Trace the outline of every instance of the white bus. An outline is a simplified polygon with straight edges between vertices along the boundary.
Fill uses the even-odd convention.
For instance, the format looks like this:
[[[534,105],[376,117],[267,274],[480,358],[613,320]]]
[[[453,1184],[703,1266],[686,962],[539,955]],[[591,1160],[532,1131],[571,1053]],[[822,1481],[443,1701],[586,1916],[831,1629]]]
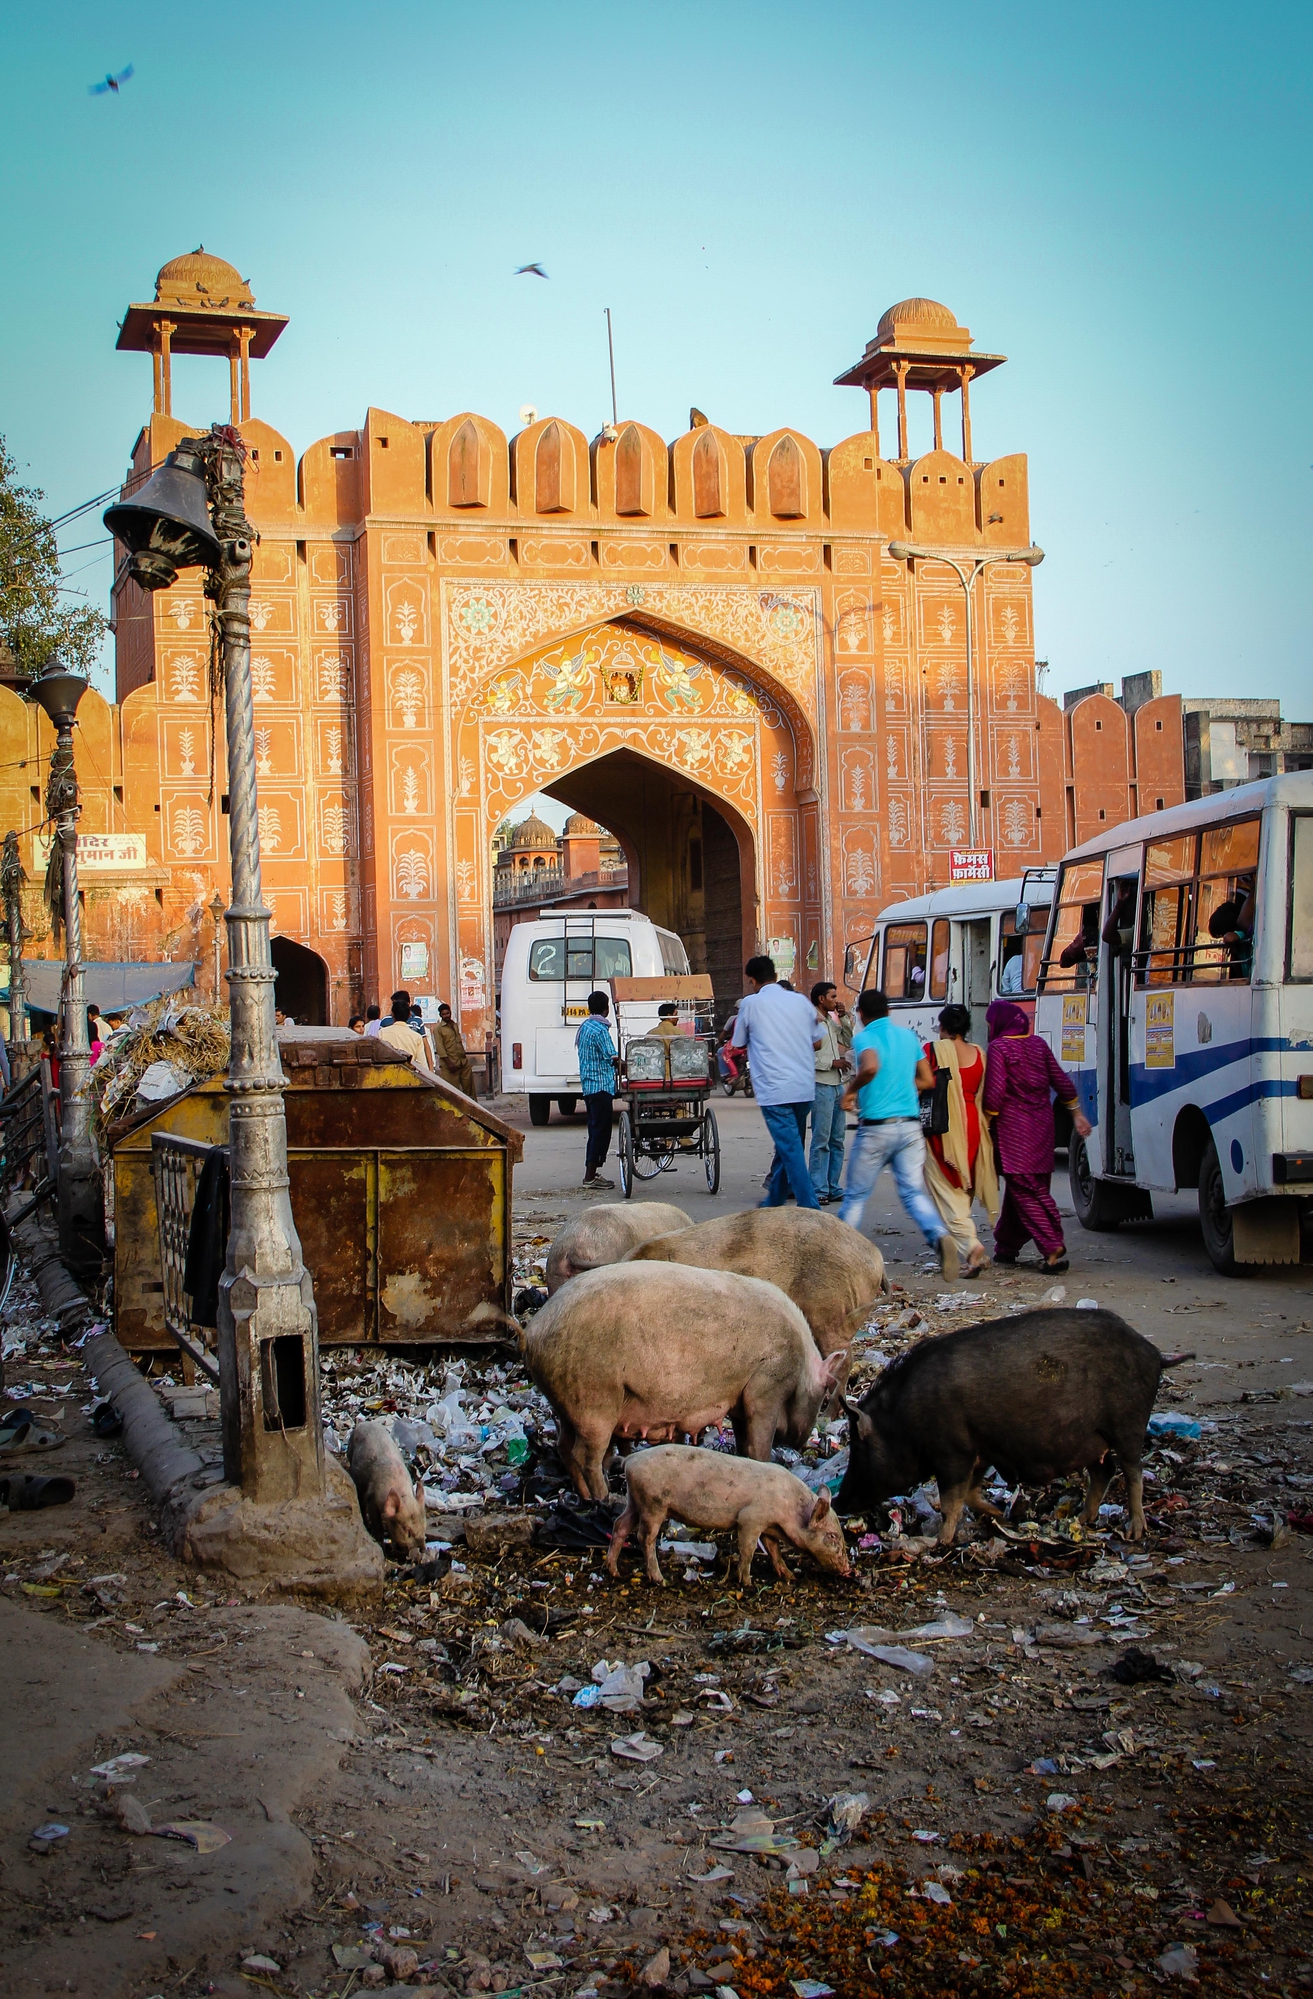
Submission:
[[[878,916],[875,937],[847,946],[844,983],[855,992],[872,986],[887,995],[891,1016],[913,1028],[923,1042],[938,1036],[938,1014],[947,1003],[967,1005],[972,1017],[972,1038],[985,1045],[985,1009],[1000,993],[1033,1013],[1044,928],[1057,869],[1046,866],[1009,880],[955,885],[888,907]]]
[[[505,1094],[527,1093],[531,1124],[548,1125],[553,1097],[563,1117],[576,1112],[580,1087],[575,1038],[579,1023],[586,1017],[588,994],[614,977],[658,977],[688,973],[690,968],[683,941],[636,910],[620,908],[543,917],[514,924],[507,940],[500,987],[501,1075]],[[641,1033],[657,1021],[657,1003],[653,1000],[648,1021],[639,1002],[626,1011],[632,1032]]]
[[[1070,851],[1062,863],[1040,974],[1035,1028],[1079,1083],[1082,1106],[1094,1129],[1088,1141],[1073,1139],[1069,1152],[1071,1191],[1078,1218],[1093,1231],[1152,1216],[1152,1190],[1197,1189],[1202,1234],[1213,1265],[1225,1275],[1255,1263],[1298,1263],[1307,1254],[1313,1207],[1313,771],[1273,777],[1125,823]]]

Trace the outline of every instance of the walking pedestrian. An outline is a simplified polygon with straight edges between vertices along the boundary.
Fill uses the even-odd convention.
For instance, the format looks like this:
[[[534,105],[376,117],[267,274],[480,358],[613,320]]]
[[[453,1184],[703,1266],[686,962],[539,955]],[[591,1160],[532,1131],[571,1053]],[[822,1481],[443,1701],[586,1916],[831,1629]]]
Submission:
[[[838,1204],[842,1199],[842,1177],[846,1137],[847,1117],[842,1105],[844,1070],[851,1067],[851,1030],[844,1038],[842,1022],[846,1014],[833,983],[821,980],[811,988],[811,998],[824,1038],[814,1051],[815,1085],[809,1165],[813,1186],[820,1205]]]
[[[942,1275],[952,1282],[961,1273],[957,1245],[926,1189],[924,1175],[925,1147],[921,1129],[918,1091],[933,1088],[933,1076],[914,1031],[888,1019],[888,1001],[882,993],[866,989],[858,996],[857,1009],[862,1025],[851,1043],[857,1069],[843,1096],[844,1109],[858,1108],[860,1129],[849,1159],[841,1218],[859,1229],[866,1205],[886,1164],[891,1167],[902,1205],[939,1257]]]
[[[925,1175],[928,1191],[957,1245],[959,1257],[966,1257],[963,1275],[973,1279],[987,1266],[990,1258],[978,1238],[972,1218],[972,1198],[980,1198],[993,1223],[998,1219],[999,1197],[992,1142],[984,1126],[980,1106],[986,1071],[985,1052],[969,1040],[971,1014],[965,1006],[954,1004],[942,1009],[938,1022],[941,1038],[924,1044],[924,1055],[934,1071],[947,1072],[948,1129],[941,1135],[929,1133]]]
[[[600,1169],[607,1159],[613,1126],[613,1102],[616,1085],[616,1051],[608,1021],[610,1006],[609,995],[597,989],[587,997],[588,1016],[578,1029],[575,1038],[581,1086],[587,1118],[588,1134],[583,1185],[593,1191],[610,1191],[615,1183],[601,1175]]]
[[[1033,1035],[1026,1011],[1009,1000],[995,999],[986,1012],[989,1040],[981,1108],[993,1117],[998,1164],[1005,1177],[1005,1193],[994,1231],[994,1263],[1014,1266],[1026,1241],[1033,1239],[1047,1271],[1060,1272],[1069,1268],[1059,1212],[1049,1186],[1054,1164],[1055,1134],[1052,1092],[1070,1108],[1075,1131],[1087,1138],[1092,1127],[1079,1108],[1076,1083],[1059,1065],[1047,1044]]]
[[[803,1148],[807,1119],[815,1099],[816,1080],[814,1051],[823,1038],[815,1007],[802,995],[780,988],[772,958],[763,954],[751,958],[744,969],[749,991],[739,1005],[732,1046],[747,1049],[755,1096],[775,1148],[761,1207],[782,1206],[789,1188],[800,1208],[820,1208]]]
[[[438,1010],[438,1024],[434,1033],[435,1049],[439,1074],[472,1099],[475,1095],[474,1080],[471,1065],[449,1003],[440,1003]]]

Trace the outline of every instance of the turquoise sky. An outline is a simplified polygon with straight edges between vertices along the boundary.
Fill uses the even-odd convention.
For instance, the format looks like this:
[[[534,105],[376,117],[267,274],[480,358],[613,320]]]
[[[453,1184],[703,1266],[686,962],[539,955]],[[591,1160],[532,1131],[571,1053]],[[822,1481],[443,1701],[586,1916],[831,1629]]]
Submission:
[[[150,401],[150,361],[114,352],[116,322],[129,300],[149,299],[158,265],[199,242],[239,265],[263,307],[292,315],[276,354],[254,370],[253,407],[303,449],[318,435],[359,422],[368,403],[427,420],[471,406],[513,431],[524,402],[595,431],[609,415],[603,306],[615,312],[620,411],[678,435],[693,403],[734,432],[791,423],[826,445],[865,425],[865,397],[831,387],[894,299],[922,292],[950,304],[982,347],[1011,357],[972,397],[977,454],[1030,453],[1034,534],[1049,556],[1036,578],[1038,655],[1050,659],[1049,692],[1156,666],[1173,692],[1279,696],[1288,715],[1313,718],[1310,660],[1310,7],[1278,4],[1250,13],[1217,4],[914,8],[665,2],[661,5],[235,4],[208,11],[139,4],[29,8],[4,6],[6,88],[0,430],[56,513],[116,482]],[[175,370],[175,410],[200,425],[227,410],[224,364],[188,361]],[[105,603],[110,569],[92,517],[66,533],[68,582]],[[120,96],[90,97],[89,83],[133,63]],[[510,275],[540,258],[550,282]]]

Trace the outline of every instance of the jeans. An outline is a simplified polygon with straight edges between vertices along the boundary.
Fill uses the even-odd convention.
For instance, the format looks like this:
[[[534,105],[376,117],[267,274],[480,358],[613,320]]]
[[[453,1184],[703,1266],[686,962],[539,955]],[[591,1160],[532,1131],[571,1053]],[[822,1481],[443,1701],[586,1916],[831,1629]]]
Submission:
[[[846,1136],[846,1114],[841,1108],[843,1084],[833,1085],[818,1082],[812,1113],[812,1134],[809,1165],[814,1189],[818,1197],[827,1194],[838,1196],[842,1190],[842,1174]]]
[[[588,1136],[585,1167],[586,1176],[600,1169],[607,1157],[613,1126],[613,1099],[609,1091],[584,1095],[584,1101],[588,1127]]]
[[[792,1190],[799,1208],[817,1209],[819,1205],[808,1168],[804,1145],[807,1117],[811,1104],[803,1103],[758,1106],[775,1145],[775,1150],[762,1207],[775,1207],[784,1204],[786,1184]]]
[[[919,1120],[911,1117],[860,1126],[850,1155],[841,1219],[857,1228],[885,1165],[891,1166],[902,1204],[910,1217],[919,1227],[933,1249],[948,1231],[924,1185],[925,1147]]]

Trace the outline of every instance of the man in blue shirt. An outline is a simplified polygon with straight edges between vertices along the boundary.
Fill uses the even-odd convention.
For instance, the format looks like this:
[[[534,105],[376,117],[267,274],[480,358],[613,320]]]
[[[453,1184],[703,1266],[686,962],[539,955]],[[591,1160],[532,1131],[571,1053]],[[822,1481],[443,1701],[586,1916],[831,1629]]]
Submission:
[[[890,1164],[904,1208],[939,1256],[942,1275],[952,1282],[961,1274],[957,1248],[923,1182],[925,1151],[920,1121],[918,1091],[934,1089],[934,1077],[915,1032],[888,1019],[888,1001],[883,994],[867,989],[858,996],[857,1009],[862,1024],[851,1045],[857,1071],[843,1099],[845,1109],[859,1109],[859,1131],[850,1155],[841,1218],[857,1228],[885,1165]]]
[[[614,1182],[602,1176],[599,1169],[607,1158],[613,1125],[613,1102],[616,1085],[616,1051],[608,1023],[609,996],[599,989],[588,996],[588,1016],[576,1032],[575,1043],[588,1126],[588,1137],[583,1185],[594,1191],[612,1190]]]
[[[816,1091],[814,1049],[823,1039],[823,1030],[811,1003],[800,994],[780,988],[772,958],[763,954],[749,960],[744,970],[750,991],[740,1004],[731,1045],[747,1049],[754,1094],[775,1147],[762,1207],[783,1205],[788,1185],[800,1208],[820,1209],[802,1142]]]

